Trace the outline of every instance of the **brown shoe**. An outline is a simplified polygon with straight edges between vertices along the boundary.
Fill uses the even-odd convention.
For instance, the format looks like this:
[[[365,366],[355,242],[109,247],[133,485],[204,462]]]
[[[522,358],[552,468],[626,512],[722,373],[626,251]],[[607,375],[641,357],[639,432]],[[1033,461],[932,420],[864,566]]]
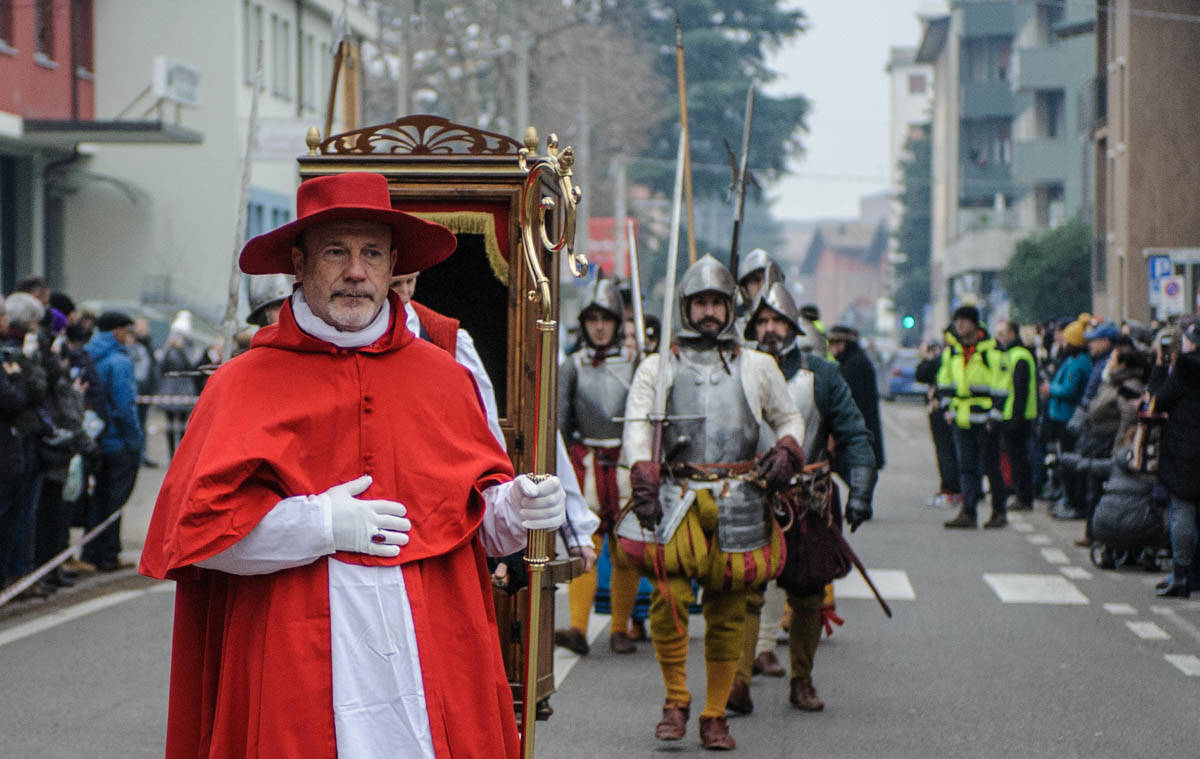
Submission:
[[[792,705],[801,710],[814,712],[823,710],[824,704],[822,700],[818,698],[817,693],[810,679],[802,678],[795,678],[791,682],[789,699]]]
[[[701,717],[699,721],[700,725],[700,735],[703,748],[710,750],[731,750],[736,748],[736,742],[729,733],[726,718],[722,717]]]
[[[740,681],[735,680],[727,700],[727,709],[740,714],[749,714],[753,712],[753,705],[748,684]]]
[[[782,677],[786,675],[787,671],[781,664],[773,651],[765,651],[756,657],[753,664],[753,670],[754,674],[761,674],[770,677]]]
[[[655,728],[655,737],[659,740],[679,740],[684,737],[690,710],[689,707],[668,703],[663,706],[662,718]]]
[[[650,640],[643,620],[635,619],[631,621],[628,634],[630,641],[641,641]]]
[[[617,632],[610,637],[610,647],[613,653],[620,654],[631,654],[637,652],[637,647],[632,641],[627,633],[623,632]]]
[[[590,647],[584,633],[575,628],[569,628],[556,630],[554,637],[555,645],[565,648],[580,655],[586,655],[590,652]]]
[[[1093,540],[1090,538],[1085,536],[1085,537],[1077,539],[1073,541],[1073,545],[1078,547],[1089,548],[1093,545]]]

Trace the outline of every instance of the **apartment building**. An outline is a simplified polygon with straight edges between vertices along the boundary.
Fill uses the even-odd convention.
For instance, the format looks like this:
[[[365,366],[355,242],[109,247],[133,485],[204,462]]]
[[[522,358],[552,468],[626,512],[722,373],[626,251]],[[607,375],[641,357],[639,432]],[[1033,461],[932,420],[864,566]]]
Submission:
[[[1106,317],[1145,320],[1183,313],[1197,313],[1200,308],[1200,219],[1196,209],[1200,183],[1200,73],[1200,5],[1190,0],[1112,0],[1098,7],[1095,76],[1085,101],[1095,153],[1095,243],[1092,276],[1093,309]]]

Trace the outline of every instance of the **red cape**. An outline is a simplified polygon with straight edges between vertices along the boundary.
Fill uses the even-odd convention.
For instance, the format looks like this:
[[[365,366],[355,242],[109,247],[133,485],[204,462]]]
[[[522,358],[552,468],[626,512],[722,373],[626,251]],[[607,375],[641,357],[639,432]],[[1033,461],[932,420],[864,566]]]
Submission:
[[[476,535],[485,507],[480,490],[513,477],[510,463],[489,432],[471,375],[434,344],[415,339],[396,315],[404,312],[392,295],[392,325],[379,342],[358,350],[342,350],[302,333],[286,303],[278,324],[258,331],[251,350],[222,366],[208,381],[160,491],[139,568],[143,575],[178,580],[167,736],[167,759],[335,757],[327,560],[262,576],[236,576],[191,566],[237,543],[284,497],[320,492],[369,472],[375,480],[364,496],[404,502],[414,529],[396,560],[341,553],[334,558],[353,564],[402,564],[414,617],[433,742],[438,759],[517,757],[518,741],[510,689],[504,672],[483,549]]]

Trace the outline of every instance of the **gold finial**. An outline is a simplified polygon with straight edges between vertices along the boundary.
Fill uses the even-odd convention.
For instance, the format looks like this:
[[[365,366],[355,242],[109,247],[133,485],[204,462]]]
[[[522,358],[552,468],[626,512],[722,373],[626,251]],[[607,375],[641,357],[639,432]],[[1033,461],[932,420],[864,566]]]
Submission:
[[[530,126],[525,130],[523,142],[527,150],[528,150],[532,153],[536,153],[540,140],[536,127]]]
[[[317,155],[319,147],[321,143],[321,138],[320,133],[317,127],[313,126],[307,130],[305,141],[309,149],[308,155]]]

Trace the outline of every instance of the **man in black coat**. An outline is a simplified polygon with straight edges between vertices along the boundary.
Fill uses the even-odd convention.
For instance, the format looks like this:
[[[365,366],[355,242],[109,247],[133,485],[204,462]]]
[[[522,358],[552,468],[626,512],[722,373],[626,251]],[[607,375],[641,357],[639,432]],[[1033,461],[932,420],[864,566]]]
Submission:
[[[882,469],[885,463],[883,445],[878,389],[875,371],[869,358],[859,345],[859,336],[856,330],[839,324],[830,329],[827,337],[830,349],[838,363],[841,374],[849,386],[854,399],[872,436],[872,445],[878,469]]]

